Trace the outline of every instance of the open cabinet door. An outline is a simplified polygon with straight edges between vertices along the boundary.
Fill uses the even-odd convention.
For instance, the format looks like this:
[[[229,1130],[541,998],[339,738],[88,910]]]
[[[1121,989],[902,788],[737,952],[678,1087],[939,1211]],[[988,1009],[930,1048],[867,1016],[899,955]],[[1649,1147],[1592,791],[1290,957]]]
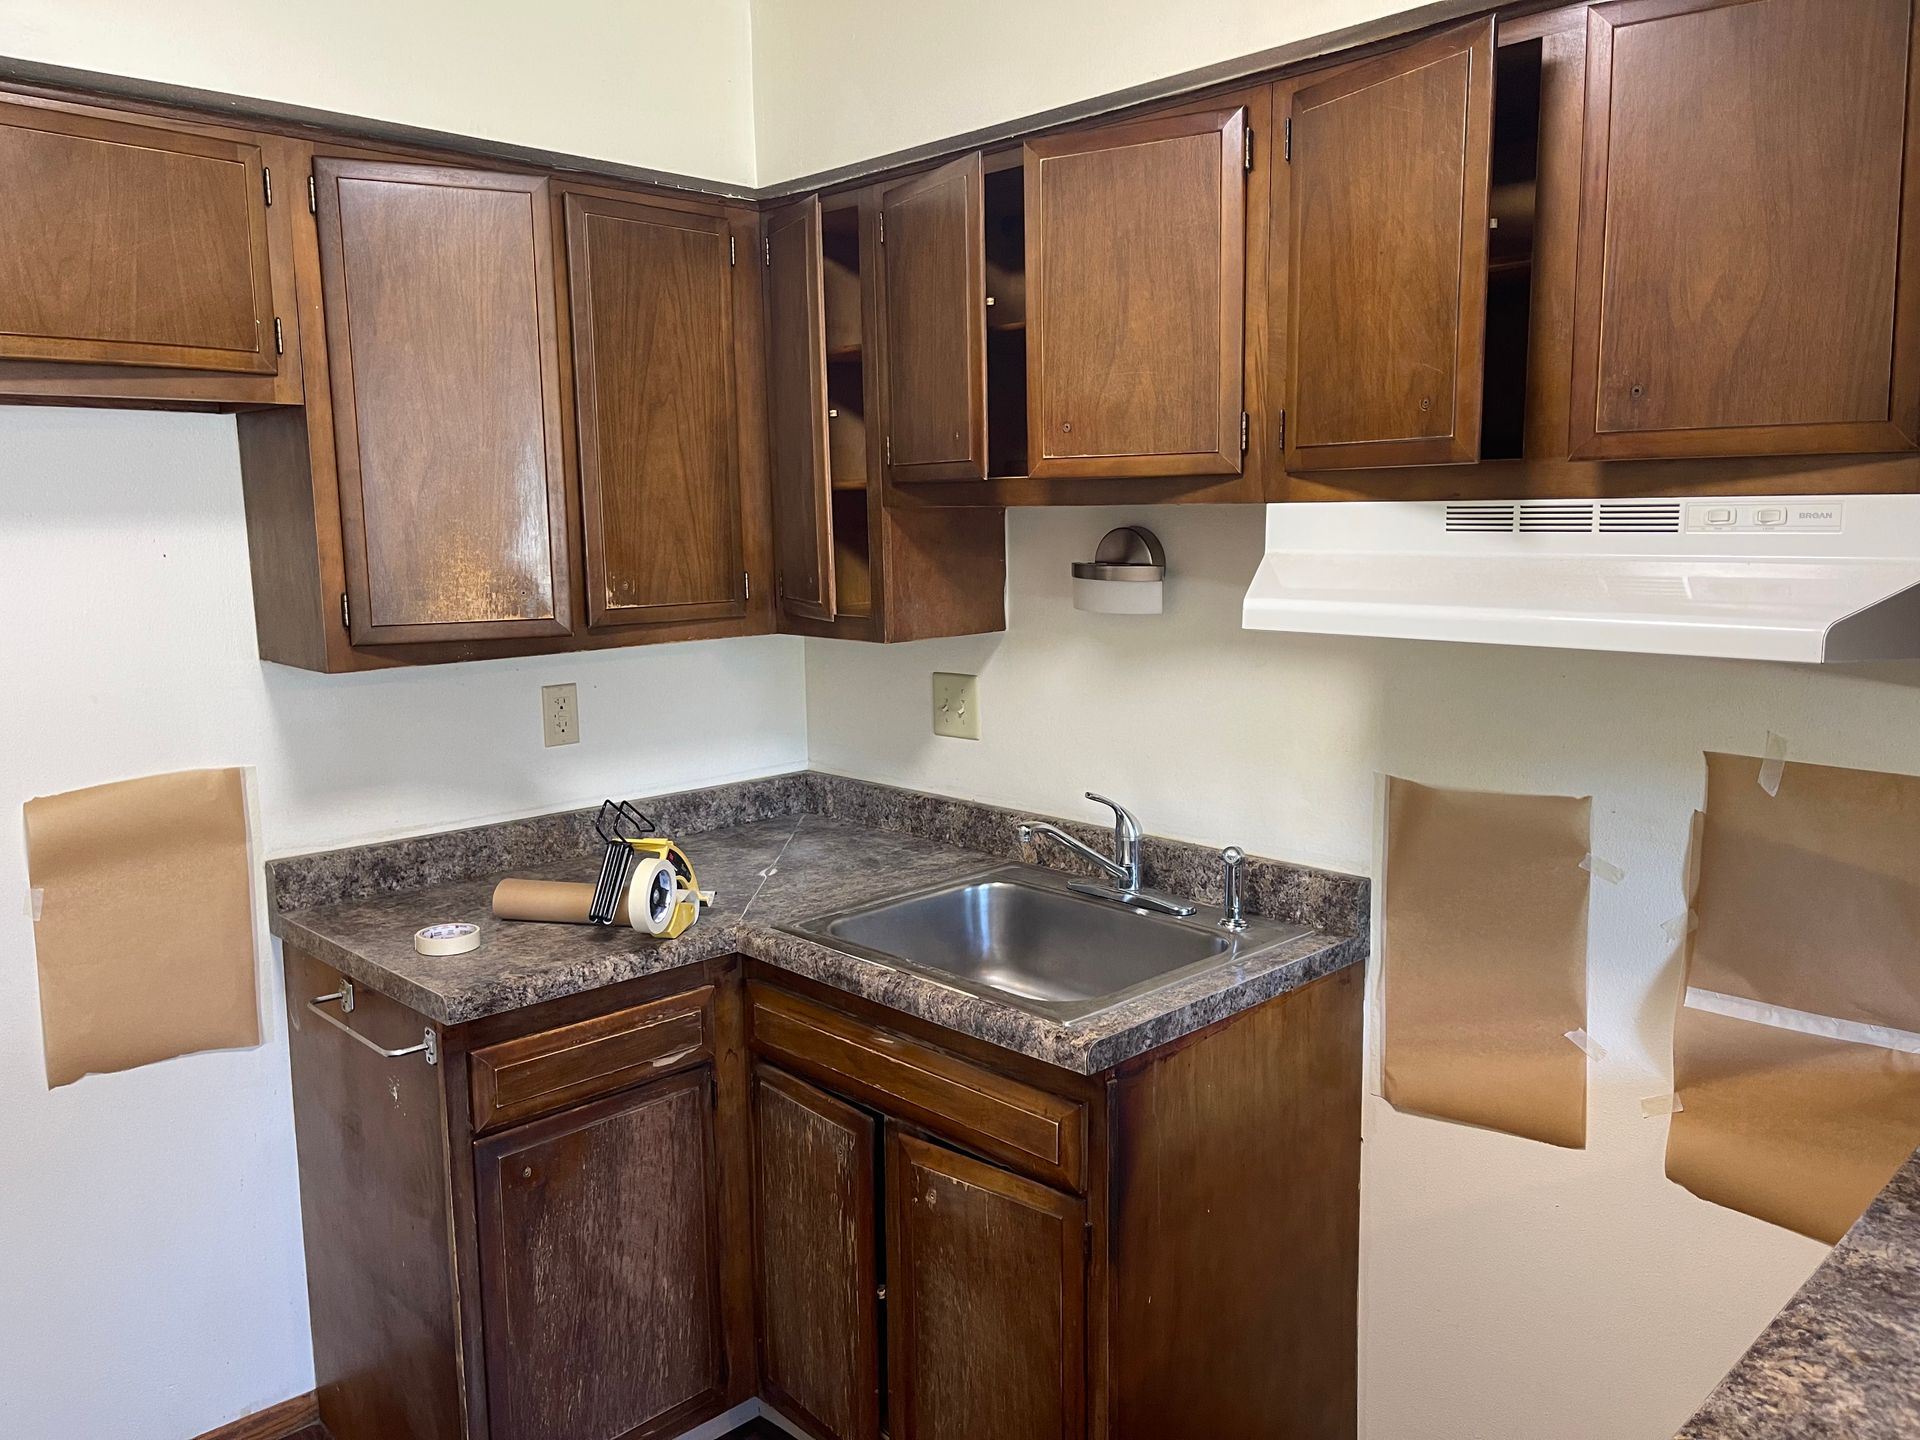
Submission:
[[[977,480],[987,475],[984,194],[981,156],[975,153],[926,174],[890,187],[882,194],[880,230],[885,291],[886,465],[896,481]]]
[[[836,604],[826,420],[826,341],[821,265],[822,223],[818,198],[810,197],[770,215],[766,232],[768,315],[768,399],[771,483],[775,525],[776,592],[782,610],[828,622],[835,618]]]
[[[1238,107],[1140,120],[1030,141],[1025,147],[1030,474],[1103,477],[1235,474],[1241,469],[1243,338],[1247,168],[1246,111]]]
[[[1289,316],[1285,464],[1289,471],[1476,462],[1480,449],[1488,264],[1488,227],[1494,76],[1494,21],[1490,18],[1446,31],[1397,51],[1345,67],[1294,96],[1290,120]]]

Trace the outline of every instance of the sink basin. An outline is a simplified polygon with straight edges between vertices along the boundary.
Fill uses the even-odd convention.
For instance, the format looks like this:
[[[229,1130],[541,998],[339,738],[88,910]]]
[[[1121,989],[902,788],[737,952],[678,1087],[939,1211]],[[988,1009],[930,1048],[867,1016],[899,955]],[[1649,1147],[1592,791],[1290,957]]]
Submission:
[[[1157,987],[1217,965],[1232,964],[1306,933],[1308,928],[1249,917],[1248,928],[1236,934],[1219,928],[1212,913],[1176,918],[1079,894],[1067,888],[1068,877],[1042,867],[1009,865],[966,879],[821,916],[790,927],[794,932],[870,960],[919,972],[1062,1022],[1081,1020]]]

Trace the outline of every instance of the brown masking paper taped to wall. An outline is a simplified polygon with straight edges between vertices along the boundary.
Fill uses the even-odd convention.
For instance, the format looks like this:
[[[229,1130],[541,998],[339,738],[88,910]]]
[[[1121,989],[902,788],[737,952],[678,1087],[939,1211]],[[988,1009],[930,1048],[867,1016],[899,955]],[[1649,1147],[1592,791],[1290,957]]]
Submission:
[[[1832,1244],[1841,1238],[1920,1143],[1920,1057],[1873,1046],[1792,1031],[1682,1006],[1676,1021],[1674,1048],[1676,1090],[1683,1107],[1671,1120],[1666,1157],[1666,1176],[1701,1198]]]
[[[1707,799],[1699,833],[1689,980],[1694,987],[1855,1022],[1920,1032],[1920,778],[1789,762],[1775,796],[1759,785],[1760,759],[1709,753]]]
[[[86,1074],[119,1071],[189,1053],[260,1043],[249,857],[242,771],[232,769],[192,771],[111,784],[28,801],[25,812],[31,885],[44,890],[42,915],[34,928],[48,1087],[66,1085]]]
[[[1588,1057],[1565,1037],[1586,1025],[1587,904],[1591,876],[1580,864],[1591,848],[1589,799],[1441,790],[1390,777],[1384,885],[1384,1095],[1395,1108],[1573,1148],[1584,1148]]]

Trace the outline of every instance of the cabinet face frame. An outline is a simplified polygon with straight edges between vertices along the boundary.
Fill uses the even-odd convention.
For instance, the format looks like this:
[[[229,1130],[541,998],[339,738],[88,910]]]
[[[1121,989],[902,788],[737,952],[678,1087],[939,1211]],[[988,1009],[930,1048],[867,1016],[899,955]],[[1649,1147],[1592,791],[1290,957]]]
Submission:
[[[768,214],[764,233],[767,305],[769,463],[774,519],[777,602],[784,610],[816,620],[833,621],[837,608],[826,412],[826,359],[822,216],[817,195]],[[810,585],[798,578],[810,564],[815,578]],[[789,575],[788,560],[803,568]]]
[[[1292,92],[1288,123],[1317,106],[1348,99],[1464,53],[1468,64],[1461,121],[1462,177],[1454,284],[1451,415],[1446,432],[1432,436],[1387,436],[1334,443],[1301,443],[1302,377],[1312,357],[1303,356],[1301,246],[1304,153],[1293,155],[1286,248],[1288,305],[1284,466],[1287,471],[1475,463],[1479,460],[1488,275],[1488,230],[1493,122],[1495,21],[1490,17],[1435,34],[1405,47],[1339,69]]]
[[[984,173],[981,153],[974,152],[929,172],[884,188],[880,198],[880,264],[884,313],[885,467],[888,482],[984,480],[988,469]],[[903,428],[903,416],[919,427],[931,402],[952,415],[954,432],[942,453],[922,456],[916,447],[923,438]],[[958,251],[960,266],[940,263],[949,257],[927,254],[928,237],[947,250]],[[960,358],[957,378],[946,352],[956,345]],[[916,312],[923,307],[939,312],[931,317]]]
[[[1602,431],[1599,427],[1609,234],[1609,184],[1614,40],[1618,31],[1635,25],[1768,0],[1619,0],[1587,9],[1586,84],[1581,153],[1581,193],[1574,315],[1573,370],[1570,400],[1570,452],[1575,460],[1640,459],[1903,452],[1920,448],[1920,138],[1920,23],[1909,5],[1905,143],[1901,166],[1888,408],[1885,420],[1796,423],[1680,429]]]
[[[1248,298],[1246,291],[1248,181],[1246,108],[1237,106],[1151,117],[1030,140],[1024,146],[1026,292],[1028,321],[1028,474],[1035,477],[1137,477],[1239,474],[1242,468],[1243,340]],[[1217,284],[1216,315],[1218,350],[1214,411],[1217,445],[1188,451],[1120,451],[1089,455],[1055,455],[1048,450],[1057,417],[1043,405],[1051,369],[1108,362],[1109,356],[1068,356],[1049,353],[1049,265],[1070,266],[1080,257],[1054,255],[1047,246],[1048,206],[1047,166],[1079,157],[1207,135],[1218,136],[1219,206],[1216,243]],[[1156,197],[1141,196],[1138,203],[1150,206]]]
[[[569,635],[572,631],[570,581],[568,479],[564,466],[549,195],[546,177],[321,156],[314,160],[316,220],[333,411],[345,582],[349,604],[349,638],[354,645],[400,644]],[[338,187],[343,180],[440,188],[496,191],[527,196],[530,270],[527,275],[539,369],[550,614],[539,617],[374,624],[347,272]]]
[[[275,301],[268,241],[263,153],[259,144],[181,129],[111,119],[48,106],[27,106],[9,96],[0,98],[0,130],[62,136],[99,145],[181,156],[235,167],[245,210],[249,296],[255,343],[247,348],[67,335],[0,334],[0,360],[34,360],[135,366],[165,370],[200,371],[269,377],[279,372],[282,357],[275,351]]]
[[[876,1440],[880,1433],[881,1336],[878,1195],[881,1121],[876,1117],[771,1065],[756,1062],[752,1068],[755,1286],[760,1303],[759,1375],[762,1392],[785,1414],[799,1418],[814,1432],[838,1440]],[[773,1299],[769,1292],[766,1224],[767,1204],[762,1170],[762,1096],[770,1092],[850,1136],[854,1154],[852,1191],[846,1221],[853,1238],[856,1260],[852,1297],[855,1311],[854,1372],[848,1379],[851,1390],[851,1429],[836,1430],[775,1376],[768,1340]]]
[[[748,568],[743,548],[740,451],[737,422],[740,399],[732,308],[734,267],[725,257],[733,232],[728,218],[569,191],[562,198],[566,239],[575,404],[584,538],[584,582],[589,627],[599,629],[629,625],[738,618],[746,615],[748,603],[742,580]],[[721,326],[717,343],[724,373],[719,408],[723,418],[724,473],[707,498],[724,508],[718,537],[728,559],[729,595],[701,601],[616,603],[609,596],[608,510],[613,488],[624,478],[607,473],[612,458],[602,454],[599,423],[601,358],[597,351],[591,221],[596,218],[710,237],[719,281]],[[650,542],[663,548],[677,544],[677,536],[659,533]]]
[[[684,1420],[714,1411],[722,1400],[727,1385],[726,1312],[718,1193],[719,1174],[712,1067],[704,1067],[567,1109],[475,1141],[472,1150],[479,1245],[481,1302],[486,1343],[488,1429],[496,1440],[518,1440],[505,1425],[509,1377],[516,1375],[513,1327],[501,1310],[501,1290],[510,1259],[498,1181],[511,1156],[529,1148],[584,1131],[627,1112],[664,1102],[683,1092],[693,1092],[699,1118],[706,1173],[704,1212],[709,1310],[706,1341],[712,1362],[712,1381],[705,1389],[643,1420],[638,1427],[619,1433],[618,1440],[678,1434]],[[583,1437],[583,1440],[616,1440],[612,1437]]]

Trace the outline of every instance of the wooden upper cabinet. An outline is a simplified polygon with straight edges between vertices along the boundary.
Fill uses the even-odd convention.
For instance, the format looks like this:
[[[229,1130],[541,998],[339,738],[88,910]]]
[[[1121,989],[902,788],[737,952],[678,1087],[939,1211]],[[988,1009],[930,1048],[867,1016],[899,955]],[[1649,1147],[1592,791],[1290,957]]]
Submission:
[[[1489,201],[1494,73],[1494,25],[1490,19],[1450,29],[1411,46],[1339,69],[1327,79],[1293,94],[1290,128],[1285,468],[1301,470],[1474,462],[1479,458],[1487,294]]]
[[[881,226],[886,324],[886,462],[892,478],[903,481],[976,480],[987,474],[986,311],[983,175],[981,156],[975,153],[933,171],[887,188],[881,196]]]
[[[562,456],[551,223],[546,179],[430,166],[323,158],[316,160],[317,214],[351,637],[356,644],[485,639],[567,634],[570,630],[567,485]]]
[[[1912,0],[1636,0],[1595,6],[1588,13],[1582,211],[1576,298],[1571,447],[1576,459],[1910,451],[1920,442],[1920,157],[1909,128],[1919,109]]]
[[[732,313],[731,226],[726,218],[569,192],[564,207],[585,545],[585,581],[590,626],[736,618],[746,613]]]
[[[873,1116],[769,1066],[755,1070],[753,1109],[762,1386],[778,1409],[829,1440],[877,1440],[879,1425],[878,1231],[876,1213],[878,1122]]]
[[[253,145],[181,130],[119,122],[47,108],[0,102],[0,359],[38,360],[270,375],[278,370],[265,215],[266,201],[261,150]]]
[[[888,1275],[889,1434],[896,1440],[1083,1440],[1086,1433],[1086,1208],[1083,1202],[889,1126],[886,1160]]]
[[[713,1408],[725,1388],[712,1072],[706,1068],[508,1130],[475,1145],[474,1160],[487,1369],[486,1388],[490,1440],[620,1440],[636,1434],[678,1434],[675,1418]]]
[[[822,274],[822,225],[819,201],[811,197],[771,214],[765,227],[768,328],[767,352],[771,482],[775,532],[776,588],[783,609],[826,622],[835,618],[836,605],[827,431],[825,313]]]
[[[1035,476],[1144,476],[1236,473],[1240,470],[1246,218],[1246,111],[1237,108],[1155,118],[1030,141],[1025,147],[1026,288],[1029,380],[1029,473]]]

